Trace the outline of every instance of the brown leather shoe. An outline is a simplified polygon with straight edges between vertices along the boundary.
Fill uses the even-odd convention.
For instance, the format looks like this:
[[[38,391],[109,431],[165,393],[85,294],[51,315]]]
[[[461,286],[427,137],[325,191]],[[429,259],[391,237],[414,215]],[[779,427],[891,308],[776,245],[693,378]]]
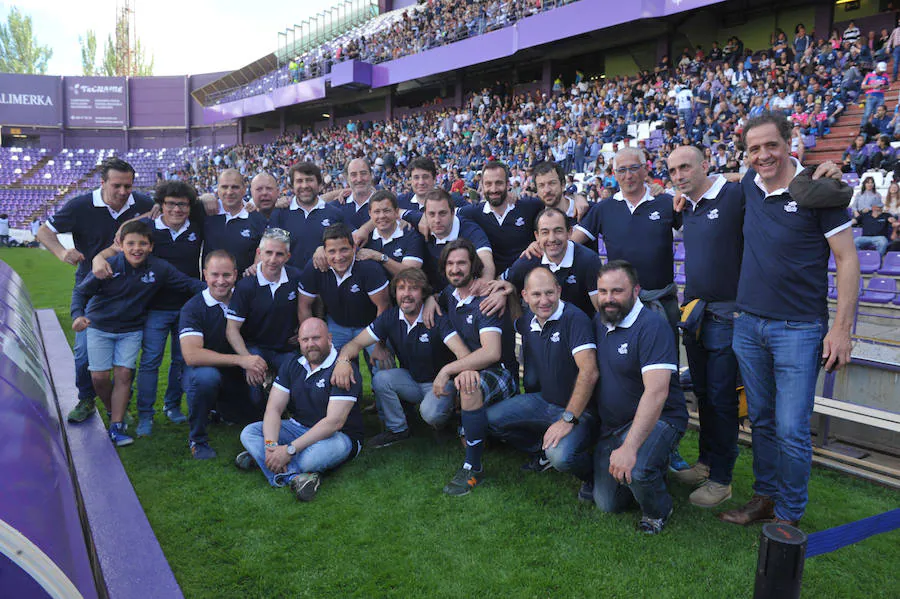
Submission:
[[[754,495],[749,502],[740,508],[719,513],[717,517],[721,520],[725,522],[746,526],[753,523],[771,521],[774,517],[774,502],[771,498],[760,495]]]

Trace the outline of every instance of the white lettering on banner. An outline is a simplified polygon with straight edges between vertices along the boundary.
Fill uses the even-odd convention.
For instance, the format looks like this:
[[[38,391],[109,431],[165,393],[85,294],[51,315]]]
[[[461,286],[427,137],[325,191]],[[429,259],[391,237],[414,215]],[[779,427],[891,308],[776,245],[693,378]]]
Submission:
[[[94,85],[74,84],[73,90],[75,94],[84,93],[91,93],[95,94],[102,93],[115,93],[122,94],[125,87],[121,86],[107,85]]]
[[[53,106],[53,102],[51,97],[47,95],[31,94],[14,94],[0,93],[0,104],[15,105],[26,105],[49,106]]]

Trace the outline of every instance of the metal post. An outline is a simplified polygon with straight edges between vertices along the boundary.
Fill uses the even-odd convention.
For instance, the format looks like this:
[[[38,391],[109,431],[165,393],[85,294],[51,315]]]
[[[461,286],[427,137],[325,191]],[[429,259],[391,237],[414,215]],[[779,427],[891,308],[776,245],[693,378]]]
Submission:
[[[764,524],[761,533],[753,599],[800,599],[801,585],[807,545],[807,535],[801,530],[789,525],[774,523]]]

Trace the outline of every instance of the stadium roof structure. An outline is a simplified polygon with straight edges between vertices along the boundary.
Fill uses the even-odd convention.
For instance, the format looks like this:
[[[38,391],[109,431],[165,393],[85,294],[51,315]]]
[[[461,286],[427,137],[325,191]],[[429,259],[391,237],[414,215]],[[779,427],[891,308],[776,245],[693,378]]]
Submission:
[[[201,105],[205,106],[215,100],[216,96],[221,96],[235,89],[246,85],[279,67],[279,63],[275,53],[271,53],[196,90],[191,94]]]

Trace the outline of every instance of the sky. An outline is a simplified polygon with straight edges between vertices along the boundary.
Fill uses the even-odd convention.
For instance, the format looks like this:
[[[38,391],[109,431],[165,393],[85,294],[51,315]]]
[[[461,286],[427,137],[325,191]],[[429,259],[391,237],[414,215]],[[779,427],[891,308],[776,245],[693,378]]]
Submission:
[[[154,75],[185,75],[234,70],[278,49],[277,33],[324,9],[337,4],[339,0],[304,0],[297,2],[266,0],[131,0],[137,34],[143,46],[154,58]],[[98,59],[107,38],[114,30],[117,12],[115,0],[0,0],[0,18],[5,25],[9,11],[14,7],[32,18],[33,31],[38,43],[52,47],[53,55],[49,62],[47,75],[82,75],[82,69],[79,39],[90,28],[97,33]]]

